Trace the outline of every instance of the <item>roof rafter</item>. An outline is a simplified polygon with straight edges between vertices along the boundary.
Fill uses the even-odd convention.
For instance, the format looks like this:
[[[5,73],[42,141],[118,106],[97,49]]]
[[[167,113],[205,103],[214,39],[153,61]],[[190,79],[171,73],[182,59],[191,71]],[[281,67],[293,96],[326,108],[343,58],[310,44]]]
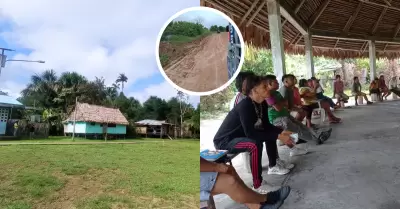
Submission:
[[[305,2],[307,0],[301,0],[301,3],[300,1],[299,6],[298,4],[294,11],[295,14],[297,14],[300,9]],[[287,20],[286,18],[282,24],[283,27],[286,23],[287,21]]]
[[[400,23],[398,23],[395,29],[394,33],[393,38],[396,38],[398,33],[399,33],[400,29]],[[384,52],[385,51],[388,45],[388,43],[386,43],[384,48]]]
[[[246,27],[248,27],[254,19],[264,6],[266,4],[266,0],[265,0],[260,4],[262,5],[259,5],[257,9],[253,14],[246,24]]]
[[[372,30],[372,34],[371,32],[372,35],[375,34],[378,27],[383,17],[386,13],[388,9],[386,6],[384,9],[383,7],[383,9],[377,21],[376,21],[374,26]],[[392,0],[388,0],[387,3],[389,3],[390,6],[390,1]]]
[[[286,1],[279,1],[280,6],[281,14],[289,22],[298,30],[303,34],[307,34],[308,32],[308,25],[295,13],[291,9],[291,8]],[[270,1],[278,1],[276,0],[267,0]]]
[[[312,28],[312,27],[317,21],[324,11],[328,5],[330,1],[331,0],[325,0],[325,1],[321,3],[321,4],[318,8],[318,9],[309,19],[309,27]]]
[[[374,2],[367,0],[359,0],[360,2],[364,2],[364,3],[373,5],[378,6],[384,7],[395,10],[400,11],[400,8],[395,7],[387,5],[388,4],[382,4]]]
[[[327,31],[317,30],[313,29],[312,31],[311,29],[312,35],[316,37],[335,38],[347,40],[359,40],[363,41],[368,40],[374,40],[377,42],[382,42],[391,43],[400,44],[400,38],[395,38],[397,37],[391,38],[379,37],[375,36],[371,36],[360,34],[351,34],[345,35],[341,33]]]
[[[348,33],[348,32],[356,18],[362,7],[363,3],[364,2],[359,2],[358,6],[357,6],[355,11],[353,15],[351,16],[350,17],[343,30],[344,33]]]
[[[253,10],[259,1],[260,0],[255,0],[252,4],[251,6],[246,13],[242,18],[239,24],[240,25],[244,24],[243,23],[247,18]]]

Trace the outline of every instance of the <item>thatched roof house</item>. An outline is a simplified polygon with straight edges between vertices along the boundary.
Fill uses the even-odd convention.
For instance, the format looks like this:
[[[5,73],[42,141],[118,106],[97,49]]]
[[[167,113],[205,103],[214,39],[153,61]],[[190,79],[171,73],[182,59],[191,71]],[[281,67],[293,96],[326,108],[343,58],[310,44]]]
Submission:
[[[336,58],[368,57],[368,40],[375,40],[376,53],[376,57],[382,57],[395,58],[400,56],[400,0],[395,0],[389,1],[373,0],[280,0],[281,10],[285,10],[298,23],[297,27],[291,24],[288,20],[281,16],[282,24],[282,30],[285,48],[286,53],[304,54],[305,45],[303,36],[299,29],[299,25],[303,29],[312,34],[313,56],[326,56]],[[259,47],[266,48],[270,48],[267,0],[201,0],[201,6],[205,6],[218,9],[232,18],[239,27],[245,41]]]
[[[85,136],[90,135],[103,134],[108,133],[106,134],[122,135],[126,134],[126,127],[129,123],[125,117],[119,109],[109,108],[101,106],[96,105],[92,105],[85,103],[78,103],[75,109],[70,115],[64,122],[64,131],[67,135],[74,131],[73,125],[75,117],[76,117],[75,133],[79,135],[80,134],[84,134]]]
[[[75,112],[76,110],[76,121],[85,122],[92,122],[104,124],[115,124],[128,125],[129,123],[125,117],[121,112],[119,109],[109,108],[101,106],[96,105],[92,105],[85,103],[78,103],[75,109],[65,121],[66,122],[74,122]]]

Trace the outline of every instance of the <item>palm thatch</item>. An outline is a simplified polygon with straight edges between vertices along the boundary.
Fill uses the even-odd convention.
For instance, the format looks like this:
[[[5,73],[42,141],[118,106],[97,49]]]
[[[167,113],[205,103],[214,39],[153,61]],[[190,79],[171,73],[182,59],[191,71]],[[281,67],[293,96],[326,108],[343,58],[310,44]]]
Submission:
[[[76,109],[77,110],[76,115],[76,121],[83,122],[92,122],[106,124],[117,124],[128,125],[129,123],[125,117],[120,111],[119,109],[109,108],[101,106],[96,105],[92,105],[85,103],[78,103],[75,109],[74,110],[70,115],[64,122],[70,122],[74,121],[75,113]]]
[[[282,0],[280,2],[281,6],[291,13],[294,19],[302,23],[313,36],[312,40],[314,56],[325,56],[335,58],[349,58],[368,57],[368,40],[375,40],[376,57],[395,58],[400,57],[400,13],[400,0],[389,0],[387,1],[377,0]],[[270,48],[268,16],[266,0],[201,0],[201,6],[211,7],[219,10],[231,17],[238,26],[246,42],[255,46],[265,48]],[[282,16],[282,31],[284,42],[286,52],[290,54],[304,54],[304,39],[300,31]]]

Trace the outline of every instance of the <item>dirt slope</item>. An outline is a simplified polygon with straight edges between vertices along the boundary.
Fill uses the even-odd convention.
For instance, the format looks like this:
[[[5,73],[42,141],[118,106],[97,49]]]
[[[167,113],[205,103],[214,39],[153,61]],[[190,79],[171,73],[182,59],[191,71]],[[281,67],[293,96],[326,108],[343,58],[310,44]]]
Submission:
[[[197,47],[195,47],[190,51],[180,60],[165,69],[167,76],[177,85],[185,89],[197,92],[203,92],[215,89],[223,85],[228,81],[227,62],[227,57],[229,40],[228,33],[224,32],[225,33],[213,34],[203,39]]]

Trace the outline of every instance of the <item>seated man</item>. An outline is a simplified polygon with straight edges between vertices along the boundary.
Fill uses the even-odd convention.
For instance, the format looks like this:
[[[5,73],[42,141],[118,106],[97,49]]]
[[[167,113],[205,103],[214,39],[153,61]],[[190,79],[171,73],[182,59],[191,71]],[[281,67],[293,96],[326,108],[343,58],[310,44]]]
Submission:
[[[246,79],[249,75],[250,76],[254,75],[254,73],[249,71],[243,71],[239,73],[235,80],[235,86],[238,92],[237,91],[233,99],[231,100],[230,105],[230,110],[232,110],[234,106],[235,106],[242,100],[246,97],[245,95]]]
[[[352,88],[352,95],[355,96],[355,105],[358,106],[358,97],[360,96],[364,97],[365,101],[366,100],[368,105],[373,103],[369,101],[368,98],[366,94],[362,92],[362,88],[360,83],[358,77],[354,77],[353,80],[354,80]]]
[[[290,113],[292,111],[297,113],[295,118],[299,121],[303,121],[306,115],[306,113],[301,107],[302,104],[301,101],[300,95],[297,87],[295,86],[297,82],[297,80],[295,76],[291,74],[287,74],[283,76],[282,77],[282,81],[283,85],[279,90],[280,93],[285,101],[287,101],[287,107]]]
[[[327,130],[329,131],[322,132],[318,135],[311,129],[301,123],[291,116],[287,108],[288,104],[277,90],[278,90],[279,84],[274,75],[267,75],[265,78],[267,82],[267,87],[271,92],[270,97],[266,99],[269,106],[268,111],[269,119],[272,124],[276,126],[299,134],[299,139],[302,139],[306,141],[313,140],[320,144],[327,140],[330,136],[332,129]],[[304,154],[308,151],[293,147],[290,152],[291,156]]]
[[[391,90],[390,92],[385,82],[384,76],[382,74],[379,78],[378,86],[379,86],[380,91],[382,94],[382,99],[385,98],[383,99],[387,100],[387,97],[391,94]]]
[[[347,103],[349,98],[344,92],[344,82],[341,80],[341,76],[340,75],[336,75],[336,79],[334,83],[333,90],[334,88],[334,96],[337,100],[337,105],[340,105],[340,102],[343,101],[345,103]]]
[[[395,94],[399,97],[400,97],[400,88],[398,88],[397,80],[397,76],[393,76],[390,81],[389,84],[390,91]]]
[[[307,121],[307,127],[311,128],[311,121],[312,113],[315,109],[319,108],[318,100],[317,100],[315,92],[309,87],[306,79],[302,79],[299,81],[300,91],[300,96],[302,97],[303,101],[303,109],[305,109],[307,113],[306,119]],[[326,102],[322,101],[321,102],[321,107],[324,109],[328,116],[330,124],[331,123],[338,123],[342,120],[339,118],[335,117],[331,111],[329,106]]]
[[[280,128],[276,127],[269,123],[267,105],[265,99],[269,96],[269,92],[266,88],[265,82],[259,76],[251,76],[246,78],[246,93],[247,97],[244,99],[230,111],[219,128],[213,140],[216,149],[227,150],[231,153],[236,153],[249,152],[251,160],[250,166],[253,178],[253,189],[261,193],[265,192],[261,186],[266,184],[262,177],[262,163],[261,165],[263,144],[265,142],[269,163],[268,174],[284,175],[290,172],[289,168],[293,168],[294,164],[287,164],[282,160],[279,159],[276,140],[279,139],[285,144],[289,146],[293,146],[290,136],[293,132],[284,131]]]
[[[283,203],[290,193],[290,186],[285,186],[276,191],[270,192],[266,194],[261,194],[254,191],[247,187],[246,185],[238,175],[235,170],[231,165],[219,164],[208,161],[200,157],[200,200],[204,201],[209,199],[210,195],[227,194],[233,201],[246,205],[250,209],[278,209]]]
[[[339,108],[339,105],[335,105],[335,104],[332,99],[324,95],[324,91],[318,79],[315,78],[317,77],[311,77],[313,90],[316,92],[317,99],[327,101],[331,108],[335,109]]]
[[[375,94],[377,94],[378,98],[379,101],[383,101],[383,100],[379,86],[379,80],[380,79],[376,78],[371,82],[369,89],[369,93],[370,95]]]

